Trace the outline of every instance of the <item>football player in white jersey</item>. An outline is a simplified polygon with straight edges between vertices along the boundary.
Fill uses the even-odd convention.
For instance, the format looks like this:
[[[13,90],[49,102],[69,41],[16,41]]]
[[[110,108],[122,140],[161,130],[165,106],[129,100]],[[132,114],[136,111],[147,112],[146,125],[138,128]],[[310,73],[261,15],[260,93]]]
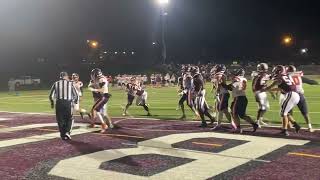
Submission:
[[[262,89],[265,91],[276,91],[280,90],[283,95],[285,98],[281,101],[281,105],[280,114],[282,118],[282,125],[283,125],[281,133],[282,135],[289,136],[288,128],[289,120],[293,125],[294,127],[296,132],[298,133],[301,128],[295,121],[292,116],[289,112],[298,104],[300,100],[300,96],[299,95],[296,91],[296,87],[292,78],[292,77],[287,74],[286,71],[285,67],[281,65],[277,65],[274,69],[273,68],[272,75],[274,82],[269,86]],[[278,86],[278,89],[273,87]]]
[[[77,73],[73,73],[72,75],[72,79],[73,85],[77,91],[80,98],[79,97],[79,101],[78,103],[73,105],[73,113],[75,113],[79,112],[82,119],[84,118],[84,115],[88,115],[89,119],[91,119],[91,117],[90,113],[89,113],[84,109],[80,108],[80,102],[83,95],[83,84],[81,80],[80,82],[79,75]]]
[[[94,127],[95,118],[97,118],[100,120],[102,129],[100,133],[104,133],[108,127],[104,119],[105,117],[110,129],[112,125],[111,119],[107,116],[104,116],[108,114],[101,114],[101,110],[104,108],[108,101],[111,96],[111,94],[109,92],[108,86],[108,82],[107,78],[103,75],[101,70],[96,68],[91,71],[91,79],[96,86],[98,88],[94,88],[92,87],[88,89],[92,91],[100,94],[100,98],[96,101],[92,109],[92,122],[91,126]]]
[[[309,116],[307,103],[305,98],[304,95],[303,83],[302,79],[303,73],[302,71],[297,71],[295,66],[291,65],[290,65],[286,67],[286,69],[288,74],[292,79],[294,82],[296,88],[296,92],[299,94],[300,98],[300,100],[298,104],[297,105],[306,122],[307,123],[309,132],[313,132],[311,121]]]
[[[232,116],[237,127],[236,132],[242,133],[242,130],[240,126],[240,118],[245,120],[252,125],[253,129],[253,132],[255,132],[259,126],[258,125],[258,124],[253,121],[251,117],[246,114],[246,110],[248,102],[246,95],[247,81],[248,80],[244,77],[245,73],[244,69],[240,69],[234,72],[234,76],[231,84],[227,86],[228,90],[232,90],[232,95],[234,99],[231,106],[232,112]]]
[[[191,67],[182,67],[181,71],[182,75],[181,79],[180,77],[179,85],[180,89],[179,90],[179,94],[181,94],[178,104],[181,109],[182,113],[182,115],[179,119],[185,120],[186,118],[185,110],[184,106],[184,102],[186,101],[191,110],[194,112],[197,117],[200,117],[194,106],[194,98],[192,94],[193,92],[194,87],[193,82],[193,78],[190,71],[191,69]]]

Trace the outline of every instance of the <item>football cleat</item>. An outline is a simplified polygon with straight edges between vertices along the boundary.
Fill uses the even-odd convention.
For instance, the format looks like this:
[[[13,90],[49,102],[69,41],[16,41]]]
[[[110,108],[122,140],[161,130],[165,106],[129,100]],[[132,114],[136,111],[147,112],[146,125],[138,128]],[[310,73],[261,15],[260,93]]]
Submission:
[[[221,128],[221,124],[217,123],[212,127],[214,128],[209,129],[213,131],[214,130],[219,130]]]
[[[289,136],[290,135],[288,131],[289,130],[283,129],[280,133],[280,135]]]
[[[262,126],[268,126],[268,124],[261,120],[258,120],[257,123],[260,129]]]
[[[315,130],[311,128],[308,128],[308,132],[312,132],[311,133],[315,132]]]
[[[253,132],[256,132],[259,127],[260,126],[256,123],[252,124],[253,128]]]
[[[206,122],[202,122],[201,125],[200,125],[197,127],[206,128],[208,126]]]
[[[295,127],[295,132],[298,133],[299,133],[300,129],[301,129],[301,127],[298,123],[294,122],[293,125],[294,129]]]
[[[81,119],[83,120],[84,119],[84,115],[83,112],[80,112]],[[91,119],[91,118],[90,117],[90,119]]]
[[[71,140],[72,139],[70,134],[68,133],[66,133],[65,136],[66,140]]]
[[[182,115],[179,119],[180,120],[185,120],[186,119],[186,115]]]

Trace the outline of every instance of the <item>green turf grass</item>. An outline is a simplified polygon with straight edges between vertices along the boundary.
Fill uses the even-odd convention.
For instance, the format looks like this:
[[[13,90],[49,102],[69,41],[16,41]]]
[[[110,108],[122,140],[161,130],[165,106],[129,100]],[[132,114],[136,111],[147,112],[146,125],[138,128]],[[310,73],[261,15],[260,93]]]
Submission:
[[[20,96],[10,95],[6,92],[0,92],[0,111],[31,112],[38,112],[51,113],[55,112],[50,107],[48,96],[49,90],[36,90],[32,91],[24,91],[20,92]],[[178,119],[181,115],[181,110],[176,110],[179,98],[176,87],[171,87],[155,88],[147,87],[148,95],[148,102],[150,106],[151,113],[153,118],[166,119]],[[306,96],[308,102],[311,119],[315,127],[320,127],[320,93],[319,86],[304,85]],[[122,110],[126,103],[126,92],[117,88],[111,88],[109,92],[113,95],[108,104],[108,110],[111,116],[118,117],[122,115]],[[265,117],[270,122],[276,124],[280,123],[278,99],[274,101],[270,96],[269,100],[270,100],[271,109],[267,112]],[[247,113],[255,119],[257,109],[257,105],[251,90],[248,89],[247,94],[249,102],[247,110]],[[93,100],[90,91],[85,91],[81,104],[83,108],[90,110],[93,104]],[[129,114],[135,117],[145,117],[146,113],[143,108],[132,105],[129,110]],[[213,94],[209,91],[211,90],[210,83],[207,83],[207,100],[210,106],[214,104]],[[297,109],[295,109],[294,118],[303,124],[304,120]],[[186,110],[188,119],[192,119],[193,115],[186,105]],[[230,105],[231,103],[231,97],[230,99]]]

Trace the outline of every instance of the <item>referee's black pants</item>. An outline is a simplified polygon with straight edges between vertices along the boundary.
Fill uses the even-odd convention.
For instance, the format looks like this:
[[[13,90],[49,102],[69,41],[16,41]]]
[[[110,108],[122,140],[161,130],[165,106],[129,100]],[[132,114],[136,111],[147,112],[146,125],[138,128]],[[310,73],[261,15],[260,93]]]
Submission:
[[[72,111],[71,106],[72,108],[72,103],[71,101],[63,100],[57,100],[56,103],[56,118],[59,128],[61,138],[65,137],[66,133],[70,133],[72,127],[73,121],[72,115]]]

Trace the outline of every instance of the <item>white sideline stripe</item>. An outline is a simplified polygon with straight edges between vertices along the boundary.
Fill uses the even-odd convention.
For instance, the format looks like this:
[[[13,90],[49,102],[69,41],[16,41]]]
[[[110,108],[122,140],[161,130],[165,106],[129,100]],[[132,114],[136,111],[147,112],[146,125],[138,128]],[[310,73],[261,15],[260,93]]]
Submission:
[[[24,130],[29,129],[35,128],[52,127],[57,127],[57,123],[45,123],[43,124],[35,124],[20,126],[12,127],[2,128],[0,129],[0,133],[8,132],[12,132]],[[89,124],[81,123],[75,123],[74,126],[80,126],[81,128],[82,129],[88,125]]]
[[[163,120],[155,118],[134,118],[128,117],[130,118],[120,117],[113,117],[121,120],[120,121],[120,122],[126,120],[131,120],[129,119],[138,120],[149,120],[160,121],[177,122],[182,122],[191,123],[200,122],[200,120],[183,121],[179,120]],[[1,111],[0,112],[1,113],[19,114],[34,115],[44,115],[55,116],[55,114],[51,113],[37,113],[19,112]],[[265,127],[280,128],[283,126],[277,125],[271,125],[267,126],[262,126]],[[240,125],[246,125],[250,126],[250,124],[249,124],[244,123]],[[320,131],[320,128],[317,129],[313,128],[313,130]],[[306,128],[302,127],[301,129],[305,130],[309,128]],[[227,125],[230,123],[222,123],[221,124]],[[76,116],[78,116],[77,114]],[[141,130],[143,130],[142,128]]]
[[[28,98],[43,97],[47,97],[47,95],[35,95],[33,96],[16,96],[4,97],[0,97],[0,100],[13,99],[24,98]]]
[[[25,144],[29,143],[42,141],[49,140],[57,138],[60,138],[60,133],[58,132],[56,133],[51,133],[47,134],[39,135],[28,137],[23,138],[15,139],[0,141],[0,148],[5,147],[13,146],[16,145]],[[76,129],[72,131],[72,135],[77,135],[86,133],[90,133],[99,130],[99,128],[91,128],[89,129]]]
[[[13,118],[0,118],[0,121],[4,121],[11,120]]]

